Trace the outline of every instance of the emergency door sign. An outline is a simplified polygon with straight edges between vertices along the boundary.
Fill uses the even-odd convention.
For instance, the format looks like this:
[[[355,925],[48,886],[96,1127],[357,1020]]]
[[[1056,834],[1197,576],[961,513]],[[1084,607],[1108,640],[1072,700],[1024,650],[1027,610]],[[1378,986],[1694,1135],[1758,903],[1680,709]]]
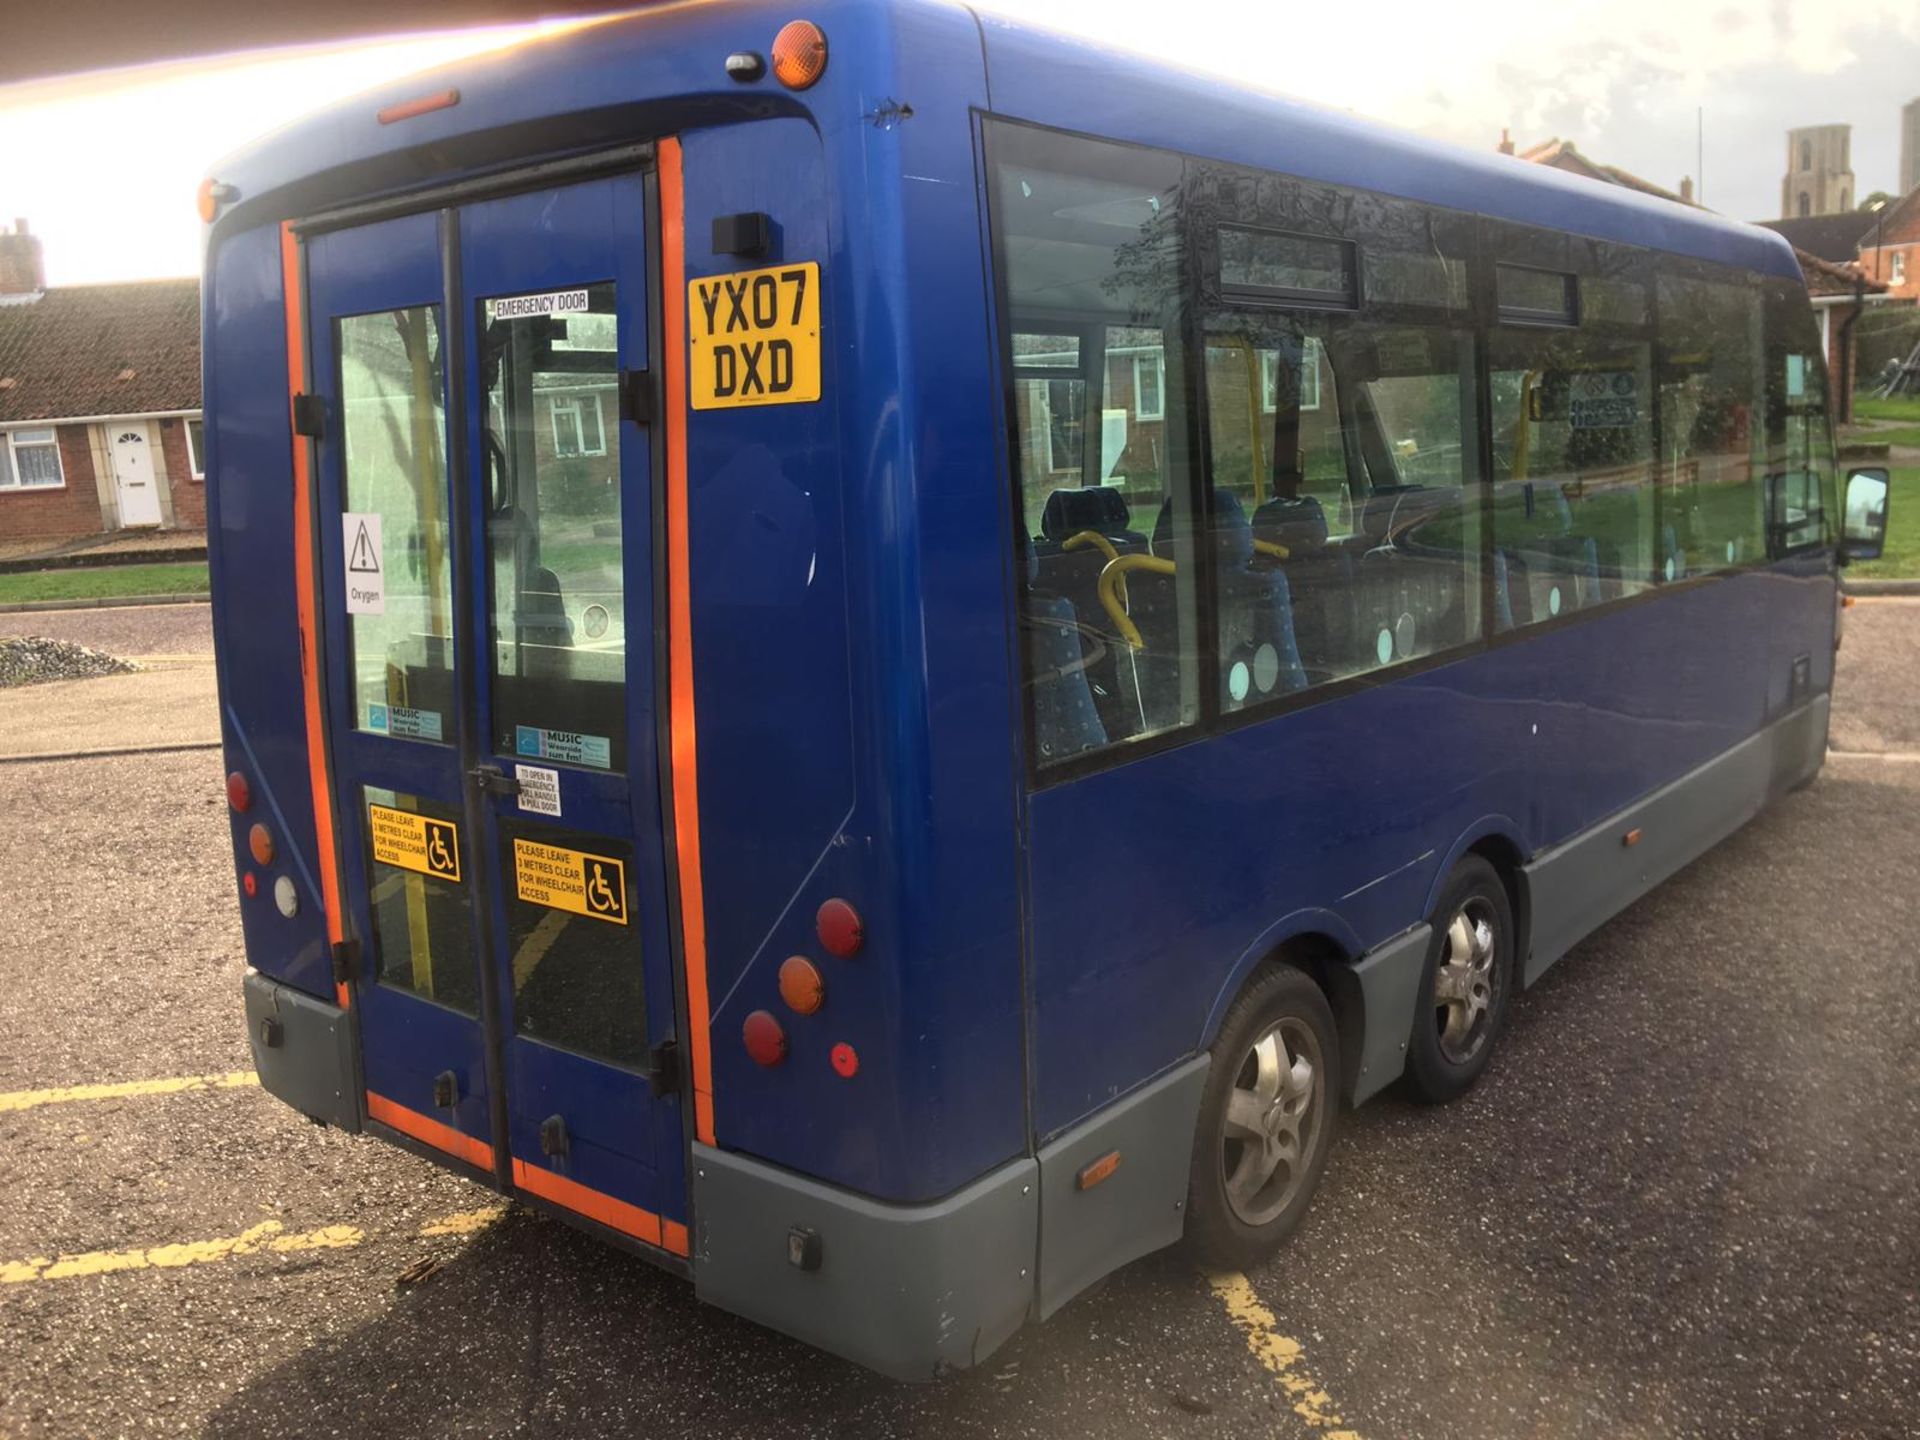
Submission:
[[[689,282],[688,301],[692,408],[698,410],[812,402],[821,398],[820,271],[817,261],[693,279]]]
[[[620,859],[515,838],[514,845],[516,891],[521,901],[622,925],[628,925],[624,864]]]
[[[344,578],[347,614],[384,614],[384,570],[382,540],[382,515],[377,512],[345,512],[343,516],[344,558]]]
[[[434,878],[457,882],[461,879],[458,831],[455,822],[435,819],[415,812],[370,803],[369,815],[373,857],[378,862]]]

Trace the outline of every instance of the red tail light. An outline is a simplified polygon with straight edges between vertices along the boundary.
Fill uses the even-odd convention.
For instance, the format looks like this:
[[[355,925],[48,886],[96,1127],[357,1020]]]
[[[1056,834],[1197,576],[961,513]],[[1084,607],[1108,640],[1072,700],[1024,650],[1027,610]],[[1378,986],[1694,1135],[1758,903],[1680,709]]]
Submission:
[[[787,1055],[787,1040],[783,1029],[777,1019],[768,1011],[756,1010],[747,1016],[742,1031],[745,1046],[751,1058],[761,1065],[771,1067],[780,1064]]]
[[[249,810],[252,798],[250,784],[245,775],[237,770],[229,774],[226,780],[226,795],[231,808],[238,813],[244,813]]]
[[[864,925],[858,913],[846,900],[835,898],[821,904],[816,916],[816,931],[821,944],[829,953],[841,958],[850,958],[859,952],[864,942]]]

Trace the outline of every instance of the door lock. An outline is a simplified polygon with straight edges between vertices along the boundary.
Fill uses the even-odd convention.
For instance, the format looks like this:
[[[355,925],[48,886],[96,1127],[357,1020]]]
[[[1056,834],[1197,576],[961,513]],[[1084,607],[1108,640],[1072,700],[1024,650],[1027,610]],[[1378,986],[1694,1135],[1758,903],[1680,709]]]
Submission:
[[[562,1115],[556,1114],[547,1118],[539,1128],[539,1140],[542,1153],[549,1158],[563,1158],[567,1155],[569,1147],[568,1132]]]
[[[433,1083],[433,1100],[436,1107],[442,1109],[452,1109],[458,1101],[458,1078],[454,1070],[446,1070],[437,1075]]]
[[[469,774],[481,793],[505,796],[517,796],[522,789],[518,779],[505,773],[499,767],[484,764],[474,768]]]

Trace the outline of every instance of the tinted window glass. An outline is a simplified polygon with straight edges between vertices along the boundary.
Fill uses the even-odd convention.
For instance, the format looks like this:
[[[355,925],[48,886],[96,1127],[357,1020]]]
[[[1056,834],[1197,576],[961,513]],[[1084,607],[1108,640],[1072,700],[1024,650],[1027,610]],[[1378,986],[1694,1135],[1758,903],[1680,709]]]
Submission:
[[[1194,722],[1199,711],[1193,535],[1179,333],[1181,256],[1176,214],[1180,167],[1174,158],[995,123],[990,131],[994,231],[1008,309],[1003,319],[1013,377],[1012,450],[1020,503],[1021,626],[1037,765],[1044,767]]]
[[[1651,483],[1652,443],[1650,344],[1606,330],[1500,327],[1490,337],[1496,626],[1501,629],[1545,621],[1649,588],[1656,570],[1655,499]]]
[[[1662,273],[1658,282],[1659,319],[1662,546],[1658,573],[1670,580],[1753,561],[1765,555],[1765,494],[1756,460],[1764,432],[1765,401],[1762,386],[1762,310],[1759,289],[1737,278],[1713,279],[1675,269]]]
[[[1438,327],[1363,323],[1344,316],[1269,316],[1229,311],[1208,317],[1208,422],[1212,453],[1221,708],[1229,711],[1338,679],[1434,654],[1478,637],[1481,608],[1478,463],[1474,443],[1474,345],[1471,333]]]
[[[1269,293],[1281,299],[1290,297],[1351,306],[1358,296],[1357,265],[1353,245],[1348,241],[1257,231],[1238,226],[1221,226],[1218,233],[1220,281],[1224,289]]]
[[[1836,474],[1826,403],[1827,375],[1818,332],[1801,287],[1770,280],[1767,284],[1766,394],[1768,421],[1767,481],[1769,554],[1776,556],[1814,549],[1833,543],[1827,516]]]

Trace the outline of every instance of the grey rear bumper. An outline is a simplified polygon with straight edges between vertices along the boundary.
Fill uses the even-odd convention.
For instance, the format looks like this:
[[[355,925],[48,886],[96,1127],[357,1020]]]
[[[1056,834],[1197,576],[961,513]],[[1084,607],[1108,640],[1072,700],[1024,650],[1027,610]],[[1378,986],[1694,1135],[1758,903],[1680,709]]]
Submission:
[[[346,1012],[337,1006],[280,983],[259,972],[249,970],[243,981],[246,1021],[254,1066],[264,1089],[309,1116],[352,1132],[361,1128],[355,1028]]]

